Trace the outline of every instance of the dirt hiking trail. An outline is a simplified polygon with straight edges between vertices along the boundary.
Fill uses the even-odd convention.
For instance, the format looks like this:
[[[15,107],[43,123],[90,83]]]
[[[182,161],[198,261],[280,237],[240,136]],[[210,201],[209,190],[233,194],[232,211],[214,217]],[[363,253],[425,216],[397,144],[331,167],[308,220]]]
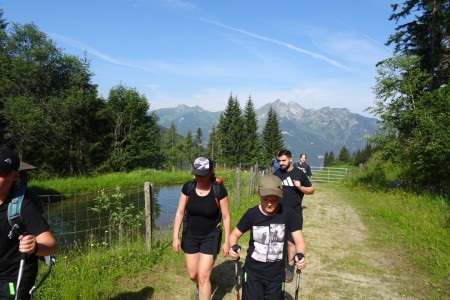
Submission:
[[[307,256],[308,267],[301,273],[299,299],[413,299],[407,291],[412,289],[414,282],[411,277],[404,273],[397,267],[401,260],[401,256],[395,253],[387,255],[384,250],[382,255],[354,209],[349,206],[341,194],[332,188],[315,184],[316,190],[315,195],[304,197],[304,233],[307,245]],[[151,287],[146,296],[133,298],[166,300],[179,299],[195,299],[195,286],[190,281],[184,269],[183,254],[171,256],[171,263],[164,262],[155,266],[150,274],[134,274],[132,280],[126,284],[129,291],[133,282],[135,290],[141,290],[145,287]],[[212,277],[213,299],[236,299],[234,287],[235,280],[234,271],[234,262],[219,255],[214,267]],[[295,276],[294,281],[286,284],[286,294],[285,299],[294,299],[295,281]],[[242,257],[245,257],[246,245],[243,245]]]

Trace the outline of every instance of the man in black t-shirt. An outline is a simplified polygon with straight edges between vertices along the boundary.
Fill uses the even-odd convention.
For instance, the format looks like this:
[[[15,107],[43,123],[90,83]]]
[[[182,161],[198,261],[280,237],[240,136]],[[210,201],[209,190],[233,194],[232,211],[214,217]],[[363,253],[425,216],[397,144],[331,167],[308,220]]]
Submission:
[[[243,300],[261,299],[280,300],[284,299],[284,288],[286,260],[285,255],[286,243],[288,234],[292,236],[295,243],[296,252],[299,254],[295,256],[295,265],[300,269],[304,269],[306,265],[306,260],[304,256],[306,251],[306,244],[302,232],[302,219],[289,207],[280,203],[283,193],[282,181],[276,175],[266,175],[261,177],[258,191],[260,198],[260,204],[247,210],[240,220],[231,234],[229,240],[231,247],[228,255],[236,261],[240,255],[240,250],[234,251],[239,239],[245,232],[250,231],[249,245],[244,266],[244,273],[242,285],[242,292]],[[268,234],[270,239],[265,238]]]
[[[49,226],[38,209],[34,204],[30,198],[30,193],[26,190],[21,207],[20,216],[22,223],[22,228],[17,232],[13,231],[11,237],[8,236],[12,228],[8,221],[7,212],[8,206],[12,199],[18,184],[20,160],[17,154],[7,149],[0,149],[0,299],[14,299],[16,294],[19,293],[21,299],[30,299],[29,291],[35,282],[38,270],[38,256],[46,256],[55,253],[57,249],[57,244],[53,236],[49,230]],[[24,254],[25,262],[23,268],[23,272],[19,288],[17,284],[21,260]],[[25,236],[24,232],[28,232]]]
[[[304,194],[309,195],[314,194],[314,188],[305,173],[299,169],[293,167],[292,160],[292,153],[288,150],[282,150],[277,154],[277,158],[280,164],[280,168],[273,174],[281,179],[283,186],[283,195],[282,204],[292,208],[303,221],[302,208],[302,202]],[[286,269],[286,282],[293,282],[294,262],[293,260],[296,252],[292,237],[288,235],[288,265]]]

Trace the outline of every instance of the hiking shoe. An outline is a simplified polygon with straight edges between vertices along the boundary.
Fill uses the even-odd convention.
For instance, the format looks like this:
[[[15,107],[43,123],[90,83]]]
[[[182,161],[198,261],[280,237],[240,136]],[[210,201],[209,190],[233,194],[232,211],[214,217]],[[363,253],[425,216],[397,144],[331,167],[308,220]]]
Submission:
[[[288,265],[286,269],[286,275],[285,282],[288,283],[292,282],[293,281],[294,273],[294,266],[292,265]]]

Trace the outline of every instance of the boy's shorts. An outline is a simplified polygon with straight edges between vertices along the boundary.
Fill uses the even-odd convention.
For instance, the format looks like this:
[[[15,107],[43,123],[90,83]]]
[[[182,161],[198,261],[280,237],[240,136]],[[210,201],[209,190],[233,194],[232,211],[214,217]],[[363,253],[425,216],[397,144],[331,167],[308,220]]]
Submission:
[[[244,267],[242,282],[242,300],[261,300],[265,299],[278,300],[285,300],[285,283],[283,282],[271,281],[259,278],[254,278],[246,272]]]
[[[220,226],[217,229],[210,233],[202,235],[194,234],[188,230],[187,230],[185,235],[182,238],[182,250],[187,254],[191,254],[200,253],[204,254],[213,255],[213,258],[216,259],[218,253],[220,252],[222,236],[222,232]]]

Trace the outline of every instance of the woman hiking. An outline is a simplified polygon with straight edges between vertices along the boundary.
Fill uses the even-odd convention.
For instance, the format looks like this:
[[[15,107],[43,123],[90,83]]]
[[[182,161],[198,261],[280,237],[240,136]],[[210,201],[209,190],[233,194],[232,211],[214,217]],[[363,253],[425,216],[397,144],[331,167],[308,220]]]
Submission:
[[[213,161],[206,157],[199,157],[192,163],[192,173],[196,178],[192,181],[186,182],[182,188],[177,211],[175,215],[172,247],[174,251],[178,253],[181,248],[185,255],[186,270],[190,279],[197,285],[197,299],[204,300],[211,298],[211,285],[210,278],[215,260],[221,248],[223,256],[227,256],[230,248],[228,239],[230,232],[230,222],[229,203],[227,191],[221,180],[215,177]],[[222,247],[220,247],[222,236],[221,223],[223,223],[225,237]],[[179,238],[180,228],[183,222],[183,230],[182,239]]]

